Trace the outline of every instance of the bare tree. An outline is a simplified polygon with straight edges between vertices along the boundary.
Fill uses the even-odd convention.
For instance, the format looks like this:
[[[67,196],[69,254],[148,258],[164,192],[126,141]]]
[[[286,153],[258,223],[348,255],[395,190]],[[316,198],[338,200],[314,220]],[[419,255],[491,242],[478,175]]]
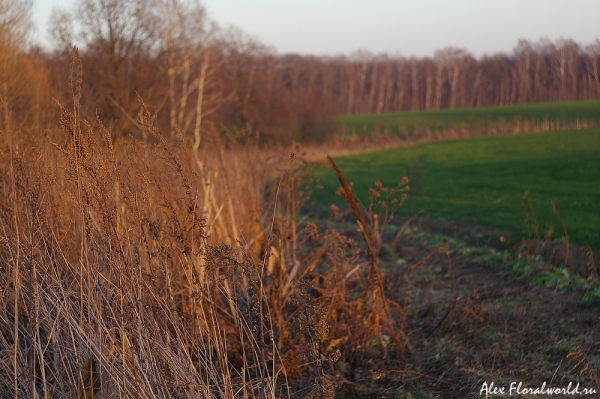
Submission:
[[[371,70],[369,82],[369,92],[367,110],[369,113],[374,111],[374,106],[375,94],[377,90],[377,82],[379,77],[378,75],[379,71],[379,67],[378,62],[371,62]]]
[[[378,108],[378,113],[383,112],[390,112],[391,108],[390,104],[392,96],[393,81],[392,74],[392,61],[386,58],[385,63],[385,70],[381,84],[380,89],[380,99]]]
[[[534,51],[533,46],[528,40],[520,40],[515,50],[515,54],[517,69],[519,80],[519,103],[525,103],[530,101],[532,92],[531,77],[532,60]]]
[[[367,89],[367,73],[369,64],[373,62],[373,54],[367,51],[363,51],[361,50],[351,55],[351,60],[356,63],[360,65],[360,70],[358,83],[357,88],[357,95],[355,101],[355,112],[369,112],[365,107],[365,103],[364,99],[368,96],[369,91]]]
[[[50,18],[48,24],[48,33],[55,48],[70,53],[74,45],[74,41],[73,37],[74,31],[73,14],[63,8],[54,7],[51,12]]]
[[[590,83],[594,85],[592,91],[595,91],[597,97],[600,97],[600,70],[599,66],[600,52],[600,39],[597,39],[595,43],[586,47],[585,56],[586,65]]]
[[[26,41],[27,36],[31,27],[31,16],[32,0],[0,0],[0,40],[2,41],[3,47],[7,45],[13,47],[22,48]]]
[[[554,50],[554,44],[548,39],[543,39],[534,45],[534,49],[535,65],[533,89],[534,95],[533,99],[530,101],[545,101],[549,100],[551,91],[551,72],[549,69],[549,60]]]
[[[195,81],[190,84],[191,71],[196,67],[200,58],[196,56],[204,38],[205,28],[205,10],[198,2],[181,0],[153,0],[146,11],[147,19],[153,21],[152,26],[157,35],[160,51],[166,58],[167,65],[166,69],[168,84],[170,134],[171,140],[174,140],[176,129],[180,129],[186,116],[187,101],[191,93],[198,87]],[[178,77],[182,86],[179,99],[175,85]]]
[[[235,99],[235,105],[237,118],[245,130],[246,135],[257,143],[261,140],[261,130],[264,120],[260,112],[261,103],[259,99],[261,94],[267,94],[265,87],[258,84],[264,77],[264,60],[271,51],[255,39],[236,28],[230,28],[224,35],[223,47],[225,59],[225,67],[230,74],[232,85],[232,92]]]
[[[443,88],[445,80],[445,76],[444,72],[445,70],[445,66],[442,54],[436,52],[436,80],[435,97],[435,101],[433,105],[433,109],[437,110],[441,109],[442,104]]]
[[[195,89],[197,92],[195,112],[189,112],[187,118],[183,118],[186,105],[182,104],[179,120],[179,124],[183,123],[183,131],[186,132],[193,117],[195,115],[194,136],[194,142],[193,147],[194,151],[198,151],[201,141],[201,129],[204,118],[209,116],[219,110],[225,102],[229,100],[232,96],[231,94],[227,96],[223,94],[221,90],[217,89],[211,91],[207,90],[214,87],[216,82],[215,74],[224,61],[219,51],[212,47],[206,47],[198,50],[199,60],[199,70],[198,75],[188,90],[184,89],[182,95],[182,99]]]
[[[575,96],[577,85],[577,68],[576,61],[578,57],[579,48],[577,44],[571,40],[559,40],[552,55],[553,61],[553,71],[557,81],[557,85],[559,90],[558,97],[559,100],[564,100]],[[571,86],[571,90],[567,90],[569,86]]]
[[[11,131],[11,110],[12,104],[9,85],[13,79],[11,79],[12,72],[17,72],[14,66],[19,53],[23,48],[26,42],[27,35],[31,26],[31,8],[32,4],[30,0],[0,0],[0,80],[1,84],[0,93],[0,104],[3,110],[3,130],[7,131]]]
[[[87,97],[101,110],[101,115],[115,119],[115,132],[128,130],[124,122],[136,124],[134,115],[138,105],[135,95],[138,91],[148,106],[157,110],[159,126],[174,140],[177,131],[193,138],[193,148],[199,148],[206,127],[217,123],[238,124],[256,143],[291,138],[298,133],[296,121],[307,121],[308,130],[323,117],[342,114],[465,107],[600,97],[600,43],[588,47],[581,53],[578,43],[567,40],[552,42],[545,38],[536,43],[520,40],[512,54],[498,54],[476,60],[463,49],[449,48],[436,52],[434,58],[404,58],[399,55],[374,55],[363,51],[344,57],[322,57],[291,54],[280,56],[236,28],[225,31],[212,28],[200,4],[192,0],[79,0],[79,12],[73,13],[75,26],[82,25],[85,35],[71,35],[69,13],[55,11],[52,18],[52,36],[59,47],[68,48],[75,38],[82,37],[84,68],[94,98]],[[129,15],[126,28],[122,15]]]
[[[419,99],[420,95],[419,90],[419,73],[418,62],[416,58],[411,58],[411,65],[412,87],[412,106],[411,110],[416,111],[420,111],[420,103]]]
[[[435,63],[429,58],[424,59],[424,67],[426,76],[425,81],[425,87],[426,85],[425,94],[425,109],[430,111],[433,107],[434,99],[434,90],[435,68]]]
[[[148,7],[147,1],[141,0],[78,0],[75,6],[74,18],[81,31],[77,36],[81,38],[84,50],[82,58],[86,72],[93,77],[92,82],[94,90],[99,96],[98,102],[102,105],[116,133],[121,134],[126,132],[135,121],[129,116],[137,106],[136,93],[143,95],[145,77],[144,68],[151,68],[149,57],[154,41],[154,30],[146,14]]]
[[[465,50],[452,47],[436,52],[436,57],[444,66],[447,72],[450,85],[450,97],[449,108],[452,109],[459,105],[457,101],[459,94],[460,87],[459,86],[461,75],[465,61],[469,55]]]
[[[469,106],[479,107],[480,105],[480,85],[483,74],[483,69],[479,68],[478,68],[475,80],[474,81],[470,99],[469,104]]]
[[[579,50],[579,46],[571,40],[559,40],[557,44],[553,49],[552,56],[552,69],[558,91],[558,100],[564,100],[576,97],[577,87],[577,63]]]

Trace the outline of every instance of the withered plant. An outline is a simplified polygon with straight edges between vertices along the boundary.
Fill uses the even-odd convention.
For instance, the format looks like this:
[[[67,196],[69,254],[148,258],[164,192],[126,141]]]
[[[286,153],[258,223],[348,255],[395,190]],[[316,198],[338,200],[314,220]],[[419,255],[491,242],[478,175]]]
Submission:
[[[395,190],[378,185],[371,193],[371,206],[361,210],[337,166],[344,194],[355,214],[364,243],[360,244],[334,228],[308,223],[299,213],[311,190],[306,170],[290,158],[246,144],[231,130],[208,129],[199,151],[191,151],[182,133],[175,148],[157,126],[157,115],[149,111],[142,100],[136,122],[142,129],[139,138],[115,138],[100,117],[85,119],[82,109],[83,70],[76,49],[70,71],[71,104],[57,104],[61,114],[59,131],[49,133],[46,138],[24,135],[18,145],[9,143],[0,153],[0,354],[0,390],[7,397],[147,398],[162,397],[274,398],[291,397],[332,398],[343,378],[335,366],[338,359],[356,362],[359,356],[389,357],[406,349],[403,308],[386,297],[384,277],[377,264],[383,229],[408,188],[404,179]]]
[[[72,106],[61,106],[61,131],[56,142],[31,139],[26,148],[7,147],[0,156],[3,182],[0,193],[1,258],[0,280],[3,288],[0,303],[0,349],[6,356],[0,366],[0,390],[12,397],[248,397],[288,397],[286,375],[275,343],[256,256],[249,255],[253,243],[240,241],[243,230],[257,239],[262,221],[253,214],[261,183],[243,185],[240,168],[222,166],[234,157],[223,148],[205,158],[198,177],[198,162],[184,147],[172,148],[156,128],[156,117],[142,105],[138,120],[149,140],[113,143],[109,130],[98,119],[92,124],[82,117],[80,109],[82,73],[76,50],[71,69]],[[236,153],[232,163],[239,165],[248,154]],[[237,204],[246,205],[238,212]]]
[[[363,293],[363,300],[359,305],[357,310],[362,324],[363,333],[362,340],[365,345],[369,343],[377,342],[384,348],[389,345],[390,340],[396,345],[396,349],[401,352],[405,349],[407,339],[404,331],[405,313],[403,308],[397,303],[388,299],[385,294],[384,276],[378,266],[378,255],[381,243],[381,234],[385,226],[391,219],[395,207],[400,206],[406,197],[406,193],[409,189],[407,177],[403,177],[397,187],[391,189],[384,187],[379,183],[369,193],[370,203],[368,207],[360,206],[352,189],[341,171],[332,158],[327,157],[339,180],[341,185],[338,192],[348,203],[356,219],[359,231],[363,239],[370,266],[368,277],[368,284]],[[399,193],[401,198],[396,198]],[[366,212],[362,211],[366,208]]]

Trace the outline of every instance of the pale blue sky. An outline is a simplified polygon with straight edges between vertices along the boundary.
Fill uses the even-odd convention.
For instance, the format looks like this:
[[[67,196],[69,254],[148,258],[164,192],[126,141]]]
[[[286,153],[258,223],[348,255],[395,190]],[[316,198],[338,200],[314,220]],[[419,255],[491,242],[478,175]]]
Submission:
[[[543,37],[552,39],[570,38],[582,44],[590,44],[600,37],[600,0],[422,0],[418,1],[384,0],[204,0],[203,4],[211,17],[222,25],[234,24],[281,53],[291,52],[322,55],[349,54],[360,49],[372,52],[421,56],[433,54],[435,50],[450,46],[461,47],[478,56],[486,53],[511,52],[520,37],[535,41]],[[73,0],[34,0],[34,21],[38,27],[37,37],[41,42],[47,36],[45,25],[53,5],[69,7]]]

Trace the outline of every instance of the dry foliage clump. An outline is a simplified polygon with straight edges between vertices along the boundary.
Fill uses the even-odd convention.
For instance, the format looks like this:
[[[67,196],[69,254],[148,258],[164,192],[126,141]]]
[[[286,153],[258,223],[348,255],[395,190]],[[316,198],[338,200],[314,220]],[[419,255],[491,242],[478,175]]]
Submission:
[[[44,138],[28,134],[19,139],[20,145],[7,144],[0,153],[0,354],[0,390],[6,398],[29,397],[105,398],[128,397],[218,397],[222,398],[331,397],[344,379],[334,365],[342,355],[346,362],[357,362],[364,355],[386,360],[402,358],[406,343],[403,308],[385,297],[383,277],[377,266],[378,217],[370,210],[368,221],[354,202],[365,248],[342,234],[298,221],[298,210],[307,195],[300,172],[294,170],[291,156],[272,195],[268,183],[274,163],[255,148],[243,147],[215,132],[200,152],[189,152],[180,136],[181,147],[174,149],[157,129],[156,117],[142,105],[138,120],[144,131],[144,140],[122,140],[115,143],[101,120],[87,121],[80,113],[82,71],[76,50],[71,68],[72,105],[60,105],[61,131]],[[371,271],[361,272],[368,257]],[[350,190],[345,197],[353,204]]]

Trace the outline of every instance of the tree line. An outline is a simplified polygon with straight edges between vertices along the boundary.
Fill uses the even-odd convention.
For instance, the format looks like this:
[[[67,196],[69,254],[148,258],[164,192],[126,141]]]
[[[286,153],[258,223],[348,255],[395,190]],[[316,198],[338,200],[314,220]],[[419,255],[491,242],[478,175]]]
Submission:
[[[280,54],[237,28],[222,28],[208,18],[202,5],[192,0],[76,0],[72,9],[54,9],[49,24],[49,32],[54,48],[50,52],[27,44],[26,34],[30,27],[31,0],[0,0],[0,94],[2,98],[2,130],[17,128],[42,129],[56,122],[57,110],[49,106],[52,97],[65,104],[72,98],[69,67],[73,46],[79,47],[84,78],[83,112],[107,123],[113,135],[141,134],[140,103],[156,112],[156,122],[165,136],[172,140],[180,133],[188,136],[194,148],[198,148],[204,132],[211,128],[236,129],[255,142],[317,139],[329,129],[327,123],[336,115],[450,109],[464,107],[496,106],[537,102],[600,98],[600,40],[584,46],[567,39],[553,42],[545,38],[537,42],[520,40],[511,54],[496,54],[477,58],[462,49],[451,47],[436,51],[432,57],[408,57],[385,54],[376,55],[363,51],[348,55],[322,57],[293,54]]]

